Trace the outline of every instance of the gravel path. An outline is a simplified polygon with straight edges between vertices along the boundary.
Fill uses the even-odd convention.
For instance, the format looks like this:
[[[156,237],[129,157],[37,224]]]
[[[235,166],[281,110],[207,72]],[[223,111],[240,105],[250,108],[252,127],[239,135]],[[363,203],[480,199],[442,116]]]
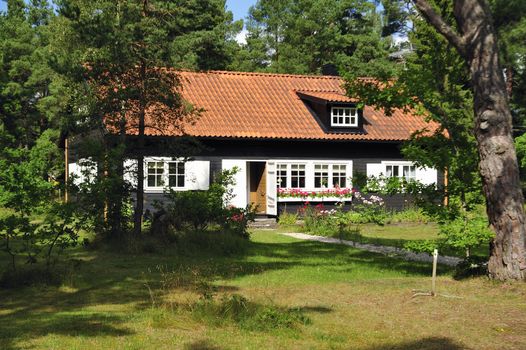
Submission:
[[[347,240],[342,240],[335,238],[312,235],[301,233],[282,233],[280,234],[303,240],[308,240],[334,244],[341,244],[372,252],[388,255],[396,255],[406,260],[424,262],[432,262],[434,258],[430,255],[425,253],[415,253],[401,248],[386,246],[381,246],[369,244],[364,244]],[[462,259],[456,257],[444,256],[438,256],[438,263],[450,266],[456,266]]]

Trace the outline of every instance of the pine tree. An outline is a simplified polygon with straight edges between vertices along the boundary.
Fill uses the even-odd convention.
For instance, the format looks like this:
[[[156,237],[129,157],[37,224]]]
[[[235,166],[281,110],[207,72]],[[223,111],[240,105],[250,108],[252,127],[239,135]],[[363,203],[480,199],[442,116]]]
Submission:
[[[194,109],[183,101],[179,92],[181,82],[178,73],[168,65],[171,53],[171,44],[177,36],[177,15],[174,11],[173,2],[144,0],[126,1],[101,0],[96,2],[88,0],[63,0],[58,3],[61,19],[56,25],[66,34],[57,40],[56,45],[65,49],[60,56],[66,57],[63,67],[73,87],[72,111],[82,120],[87,121],[87,130],[100,130],[104,144],[99,166],[103,169],[99,174],[115,187],[107,192],[108,196],[104,199],[110,223],[110,232],[114,235],[120,235],[123,231],[122,205],[127,193],[127,186],[122,178],[125,149],[131,144],[134,151],[127,154],[137,160],[135,175],[137,181],[135,210],[133,220],[135,234],[141,233],[143,210],[145,140],[147,131],[156,132],[180,126],[192,115]],[[121,152],[113,152],[114,148]]]
[[[352,68],[359,75],[368,75],[379,70],[393,74],[394,65],[388,61],[390,39],[382,37],[382,27],[381,18],[373,2],[352,0],[339,1],[333,0],[290,0],[284,1],[260,0],[250,10],[247,26],[247,43],[241,51],[238,66],[242,70],[259,70],[288,73],[302,73],[319,74],[325,64],[339,65],[343,70]]]

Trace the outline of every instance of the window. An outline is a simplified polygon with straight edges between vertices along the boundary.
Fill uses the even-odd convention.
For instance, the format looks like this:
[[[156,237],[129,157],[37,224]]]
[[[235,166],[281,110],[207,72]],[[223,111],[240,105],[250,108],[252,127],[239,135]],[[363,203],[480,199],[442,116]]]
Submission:
[[[290,165],[291,169],[291,187],[294,188],[305,188],[305,181],[306,175],[305,168],[305,164],[292,164]]]
[[[349,177],[352,170],[350,163],[342,163],[327,161],[305,161],[305,163],[276,163],[276,184],[278,188],[305,189],[313,190],[339,188],[347,188],[350,184]]]
[[[185,187],[185,166],[184,162],[174,161],[147,161],[147,187],[154,188],[161,188],[165,186],[181,188]]]
[[[147,168],[148,170],[147,181],[148,187],[163,187],[163,181],[164,163],[162,162],[148,162]]]
[[[356,108],[342,107],[332,107],[331,112],[331,126],[342,127],[358,127],[358,114]]]
[[[327,164],[315,164],[314,169],[315,169],[314,176],[314,187],[317,188],[327,188],[329,183],[329,165]]]
[[[400,165],[389,164],[391,165],[386,165],[386,176],[389,177],[396,177],[403,178],[408,181],[412,180],[416,180],[416,167],[412,165],[404,165],[398,164]]]
[[[168,165],[168,179],[169,187],[184,187],[185,185],[185,166],[183,162],[169,162]]]
[[[287,188],[288,181],[287,180],[287,164],[277,164],[277,186],[280,188]]]
[[[332,167],[332,183],[333,187],[345,188],[347,185],[347,166],[345,165],[333,164]]]

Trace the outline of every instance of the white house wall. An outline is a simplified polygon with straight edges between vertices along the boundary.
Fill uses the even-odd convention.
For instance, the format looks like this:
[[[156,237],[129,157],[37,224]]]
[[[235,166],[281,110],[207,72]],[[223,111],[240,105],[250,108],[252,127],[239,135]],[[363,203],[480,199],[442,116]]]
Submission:
[[[409,161],[382,161],[379,163],[366,163],[366,173],[367,177],[373,176],[378,177],[386,174],[386,165],[413,165],[413,163]],[[415,168],[415,180],[425,185],[438,184],[438,173],[436,169],[430,168]]]

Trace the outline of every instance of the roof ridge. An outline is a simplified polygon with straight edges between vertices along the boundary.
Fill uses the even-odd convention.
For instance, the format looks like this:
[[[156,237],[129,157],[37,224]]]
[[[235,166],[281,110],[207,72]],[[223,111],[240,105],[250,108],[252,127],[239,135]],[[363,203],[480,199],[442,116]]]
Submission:
[[[217,70],[199,71],[195,71],[185,70],[182,72],[191,73],[203,73],[208,74],[229,75],[252,76],[282,77],[306,78],[311,79],[318,79],[339,80],[343,80],[343,78],[339,76],[332,76],[316,75],[310,74],[312,75],[299,74],[281,73],[259,72],[249,72],[233,71]]]
[[[323,89],[317,88],[319,89],[293,89],[293,91],[298,92],[319,92],[328,93],[332,93],[344,95],[346,94],[340,92],[340,90],[332,89]]]

